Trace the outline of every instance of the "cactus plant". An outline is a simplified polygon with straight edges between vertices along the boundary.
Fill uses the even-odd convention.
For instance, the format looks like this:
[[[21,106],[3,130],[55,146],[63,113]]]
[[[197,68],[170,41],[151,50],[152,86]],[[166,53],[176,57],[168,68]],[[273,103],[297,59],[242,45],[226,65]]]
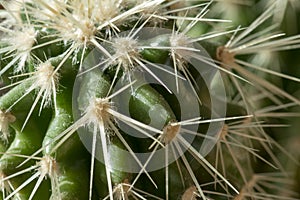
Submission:
[[[0,12],[0,74],[1,78],[0,117],[0,140],[1,154],[0,159],[1,199],[45,199],[84,200],[108,199],[112,200],[143,199],[189,200],[196,199],[300,199],[299,184],[299,134],[293,128],[299,119],[299,70],[290,66],[299,66],[298,57],[300,44],[299,23],[300,5],[298,1],[286,0],[245,0],[241,1],[219,0],[110,0],[18,0],[12,1],[2,0]],[[287,20],[295,24],[292,30],[287,24]]]

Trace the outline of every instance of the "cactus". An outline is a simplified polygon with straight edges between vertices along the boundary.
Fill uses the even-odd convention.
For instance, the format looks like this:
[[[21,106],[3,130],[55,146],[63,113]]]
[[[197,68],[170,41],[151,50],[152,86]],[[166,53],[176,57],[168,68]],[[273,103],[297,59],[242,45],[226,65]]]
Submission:
[[[241,200],[246,199],[300,199],[299,184],[300,155],[298,150],[299,136],[297,129],[299,117],[299,81],[298,58],[300,43],[299,27],[300,2],[291,0],[249,0],[237,1],[221,0],[217,1],[161,0],[87,0],[49,0],[2,0],[0,11],[0,74],[1,78],[0,115],[0,158],[1,200],[16,199],[95,200],[164,199],[168,200],[225,199]]]

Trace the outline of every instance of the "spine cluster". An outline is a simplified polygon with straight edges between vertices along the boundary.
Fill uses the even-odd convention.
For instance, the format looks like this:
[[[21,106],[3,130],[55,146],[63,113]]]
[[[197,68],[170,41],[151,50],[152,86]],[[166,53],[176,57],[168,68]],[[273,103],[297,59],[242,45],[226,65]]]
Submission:
[[[2,0],[0,4],[0,74],[1,78],[0,115],[0,199],[98,200],[161,199],[170,200],[223,199],[244,200],[253,199],[288,200],[300,198],[299,185],[300,154],[297,150],[300,139],[293,127],[298,126],[300,101],[296,91],[300,81],[296,74],[291,75],[290,71],[297,71],[290,64],[297,65],[289,59],[300,48],[300,35],[281,32],[287,20],[298,23],[296,16],[300,14],[300,5],[297,1],[255,0],[236,1],[142,0]]]

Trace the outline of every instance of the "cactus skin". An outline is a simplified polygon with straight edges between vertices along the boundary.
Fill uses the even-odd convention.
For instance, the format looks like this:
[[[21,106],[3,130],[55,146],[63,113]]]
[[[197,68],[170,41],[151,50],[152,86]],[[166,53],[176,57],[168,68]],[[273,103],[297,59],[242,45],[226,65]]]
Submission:
[[[2,0],[0,4],[0,73],[1,77],[0,116],[0,159],[1,199],[20,199],[85,200],[108,199],[112,200],[147,199],[185,200],[190,199],[300,199],[299,183],[300,165],[298,146],[300,139],[297,129],[299,118],[299,92],[300,72],[295,66],[299,66],[299,24],[300,3],[296,1],[254,0],[239,2],[230,1],[146,0],[100,0],[82,1],[43,0],[9,1]],[[220,84],[224,84],[226,92],[226,102],[218,101],[228,108],[221,119],[211,119],[215,110],[212,99],[220,90]],[[162,149],[167,152],[161,160],[140,160],[131,152],[151,153]],[[170,156],[181,154],[161,169],[147,171],[152,162],[161,164],[169,161]],[[196,101],[188,116],[199,116],[191,119],[184,119],[184,109],[192,98]],[[212,135],[206,134],[211,124],[220,122],[223,126]],[[204,75],[197,71],[207,69],[204,62],[221,76]],[[125,162],[130,166],[140,167],[139,171],[129,172],[118,170]],[[211,150],[202,156],[204,143],[214,142]],[[121,151],[129,151],[135,161],[130,164]],[[92,145],[88,147],[82,139],[83,134],[95,134],[88,139]],[[199,56],[203,49],[199,50],[200,45],[213,60]],[[124,93],[129,95],[128,104],[119,99]],[[183,95],[187,103],[180,102],[176,95]],[[143,134],[142,139],[131,136],[136,132]],[[96,159],[100,154],[105,162]],[[280,29],[287,31],[287,36],[281,33]],[[290,27],[291,21],[298,26]],[[124,114],[124,104],[128,115]],[[191,124],[196,129],[188,129]],[[172,76],[172,83],[167,81]]]

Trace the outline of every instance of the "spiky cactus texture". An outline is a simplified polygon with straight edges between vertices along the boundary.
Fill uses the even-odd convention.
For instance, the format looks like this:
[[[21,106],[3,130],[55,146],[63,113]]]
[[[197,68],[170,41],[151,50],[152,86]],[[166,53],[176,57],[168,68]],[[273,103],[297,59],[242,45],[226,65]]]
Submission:
[[[260,200],[273,199],[283,200],[300,199],[300,150],[299,119],[300,45],[300,1],[292,0],[101,0],[1,0],[0,19],[0,59],[1,92],[0,103],[0,159],[1,199],[22,199],[88,200],[108,199],[112,200],[147,199],[185,200],[206,199]]]

